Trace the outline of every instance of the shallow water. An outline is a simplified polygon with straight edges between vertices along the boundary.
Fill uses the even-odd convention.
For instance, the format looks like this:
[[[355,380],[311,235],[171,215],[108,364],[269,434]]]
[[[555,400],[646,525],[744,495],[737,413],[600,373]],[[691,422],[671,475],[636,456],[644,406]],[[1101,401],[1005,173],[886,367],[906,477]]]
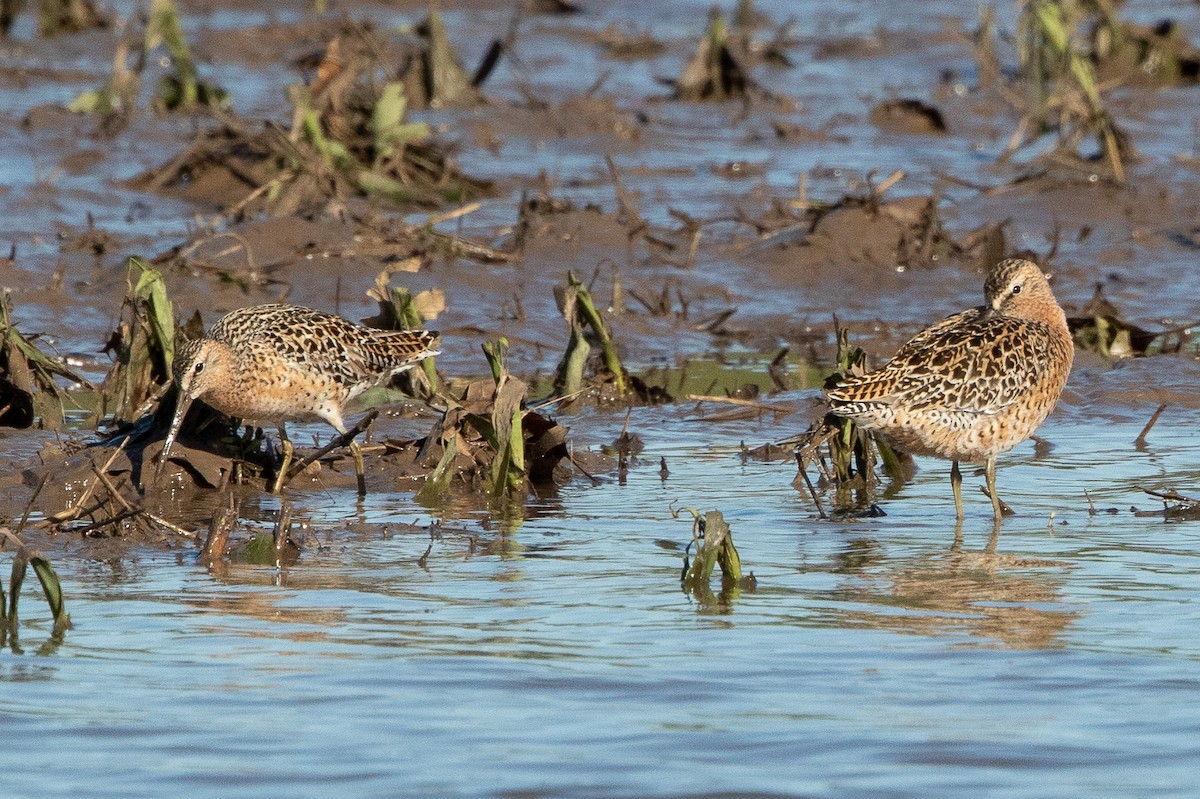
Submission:
[[[779,437],[773,425],[701,425],[679,408],[636,410],[630,424],[648,443],[625,484],[566,485],[549,511],[502,535],[469,520],[448,521],[421,566],[430,538],[425,532],[351,534],[336,510],[310,511],[314,528],[335,531],[284,572],[241,564],[216,577],[197,565],[188,547],[117,563],[59,562],[76,626],[61,645],[42,650],[48,624],[30,596],[21,638],[25,654],[0,654],[0,724],[6,729],[7,791],[25,797],[101,792],[125,796],[327,795],[330,790],[365,796],[848,796],[1186,796],[1200,756],[1193,605],[1200,587],[1197,526],[1132,516],[1128,507],[1155,508],[1140,487],[1196,484],[1194,416],[1166,414],[1143,452],[1132,447],[1141,421],[1096,426],[1064,413],[1042,430],[1054,447],[1040,458],[1029,443],[1002,460],[998,484],[1019,515],[1005,521],[996,554],[985,554],[991,509],[966,475],[968,514],[961,551],[952,551],[953,511],[944,464],[925,460],[915,482],[882,504],[888,517],[829,523],[793,488],[791,464],[741,463],[738,446]],[[688,541],[691,522],[670,518],[671,503],[723,510],[758,589],[717,607],[702,606],[679,591],[680,554],[663,543]],[[361,511],[371,521],[425,518],[404,496],[377,495]],[[611,441],[624,419],[568,419],[578,440]],[[1102,512],[1089,517],[1085,489]],[[331,494],[331,509],[353,507]]]

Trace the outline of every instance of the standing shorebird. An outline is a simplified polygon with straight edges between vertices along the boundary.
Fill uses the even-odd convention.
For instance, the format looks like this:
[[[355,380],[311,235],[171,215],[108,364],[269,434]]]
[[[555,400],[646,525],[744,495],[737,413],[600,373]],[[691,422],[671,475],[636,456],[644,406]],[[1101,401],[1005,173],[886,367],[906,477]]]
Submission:
[[[424,331],[389,331],[367,328],[328,313],[292,305],[272,304],[237,309],[222,317],[203,338],[184,342],[175,353],[173,372],[178,391],[177,408],[159,460],[165,464],[191,402],[197,399],[228,416],[277,424],[284,453],[273,491],[280,491],[294,451],[284,428],[287,421],[322,419],[344,436],[347,430],[342,417],[343,405],[367,390],[416,365],[421,359],[438,354],[436,333]],[[360,495],[365,493],[364,464],[357,442],[349,443],[355,462]]]
[[[911,454],[941,457],[952,461],[951,480],[958,520],[963,520],[960,461],[984,461],[987,486],[997,523],[1001,517],[1001,503],[995,488],[996,457],[1026,440],[1051,412],[1067,380],[1073,360],[1073,343],[1066,319],[1038,265],[1024,259],[1008,259],[997,264],[985,281],[986,305],[955,314],[914,336],[881,370],[846,379],[827,392],[833,414],[853,420],[863,428],[878,433]]]

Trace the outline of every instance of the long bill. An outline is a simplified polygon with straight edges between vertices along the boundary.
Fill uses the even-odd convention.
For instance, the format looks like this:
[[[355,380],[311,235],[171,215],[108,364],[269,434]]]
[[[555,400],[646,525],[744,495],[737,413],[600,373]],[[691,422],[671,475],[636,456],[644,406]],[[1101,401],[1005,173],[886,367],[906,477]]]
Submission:
[[[156,475],[156,481],[167,461],[178,434],[183,421],[192,402],[192,398],[183,392],[179,392],[177,402],[177,407],[160,455]]]

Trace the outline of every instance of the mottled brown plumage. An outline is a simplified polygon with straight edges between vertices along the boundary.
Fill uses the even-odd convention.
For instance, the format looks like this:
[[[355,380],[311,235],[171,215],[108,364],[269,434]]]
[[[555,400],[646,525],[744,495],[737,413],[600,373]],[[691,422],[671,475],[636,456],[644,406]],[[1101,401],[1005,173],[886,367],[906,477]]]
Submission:
[[[285,422],[321,418],[340,433],[347,432],[341,413],[344,405],[365,391],[416,365],[422,359],[436,354],[437,334],[425,331],[388,331],[366,328],[332,314],[297,306],[272,304],[236,309],[219,320],[205,337],[183,343],[175,353],[174,376],[179,393],[178,406],[161,455],[165,463],[191,401],[200,399],[213,408],[236,418],[277,424],[284,443],[285,457],[279,476],[285,473],[292,452],[286,438]],[[351,443],[362,488],[361,456],[355,444]]]
[[[995,517],[1000,519],[1000,502],[995,490],[995,458],[1028,438],[1051,412],[1066,382],[1073,361],[1073,345],[1064,314],[1039,267],[1028,260],[1010,259],[997,264],[985,282],[986,305],[958,313],[924,330],[903,346],[881,370],[846,379],[828,392],[832,412],[881,435],[907,452],[952,460],[951,476],[958,516],[962,518],[960,461],[985,462]]]

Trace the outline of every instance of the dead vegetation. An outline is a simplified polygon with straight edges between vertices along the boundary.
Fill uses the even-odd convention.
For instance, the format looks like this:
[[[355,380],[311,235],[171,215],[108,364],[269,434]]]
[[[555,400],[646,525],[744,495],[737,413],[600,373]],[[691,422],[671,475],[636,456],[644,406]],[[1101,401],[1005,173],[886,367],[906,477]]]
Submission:
[[[13,548],[13,557],[7,596],[2,578],[0,578],[0,648],[10,648],[15,653],[21,653],[19,642],[19,620],[18,611],[22,588],[29,569],[32,568],[39,582],[53,618],[53,624],[49,640],[52,644],[60,641],[71,625],[70,618],[66,611],[64,597],[59,578],[48,560],[38,552],[26,545],[18,535],[28,518],[27,514],[15,532],[6,527],[0,527],[0,550]]]
[[[1167,330],[1150,331],[1122,319],[1118,308],[1105,298],[1101,284],[1097,284],[1092,298],[1080,311],[1078,315],[1069,316],[1068,321],[1077,347],[1098,353],[1107,358],[1119,358],[1157,354],[1175,354],[1183,352],[1195,341],[1197,329],[1200,325],[1200,319]]]
[[[69,402],[66,391],[54,378],[64,378],[76,386],[89,387],[88,382],[65,364],[61,358],[48,354],[37,346],[37,337],[22,334],[12,320],[12,303],[10,295],[6,291],[0,299],[0,427],[27,428],[38,422],[46,429],[60,429],[65,423],[65,403]]]
[[[1002,156],[1002,161],[1034,143],[1047,133],[1055,134],[1054,145],[1043,155],[1048,164],[1086,163],[1093,172],[1098,167],[1105,178],[1119,185],[1126,181],[1126,165],[1137,156],[1126,133],[1119,127],[1105,101],[1096,67],[1099,54],[1086,45],[1090,31],[1093,43],[1102,42],[1123,29],[1106,3],[1094,4],[1070,0],[1036,0],[1023,6],[1017,36],[1018,69],[1008,78],[1000,60],[993,12],[985,11],[981,27],[975,38],[976,56],[985,87],[994,88],[1022,116]],[[1090,138],[1098,144],[1098,153],[1081,152],[1083,142]]]
[[[404,206],[438,207],[445,203],[464,203],[490,192],[490,184],[463,175],[426,123],[408,120],[408,108],[439,104],[460,105],[468,100],[455,78],[462,73],[454,64],[438,14],[431,15],[428,45],[417,54],[399,50],[365,25],[347,25],[327,45],[310,81],[288,87],[293,113],[290,127],[285,130],[270,121],[255,125],[225,114],[221,126],[201,132],[187,149],[168,162],[133,179],[130,186],[146,191],[183,194],[196,201],[207,197],[233,219],[265,211],[277,217],[323,209],[353,196],[373,198]]]
[[[93,29],[109,27],[113,22],[109,14],[101,11],[92,0],[40,0],[37,4],[37,32],[40,37],[51,37],[76,33]],[[26,4],[21,0],[0,0],[0,37],[8,37],[14,23]]]

